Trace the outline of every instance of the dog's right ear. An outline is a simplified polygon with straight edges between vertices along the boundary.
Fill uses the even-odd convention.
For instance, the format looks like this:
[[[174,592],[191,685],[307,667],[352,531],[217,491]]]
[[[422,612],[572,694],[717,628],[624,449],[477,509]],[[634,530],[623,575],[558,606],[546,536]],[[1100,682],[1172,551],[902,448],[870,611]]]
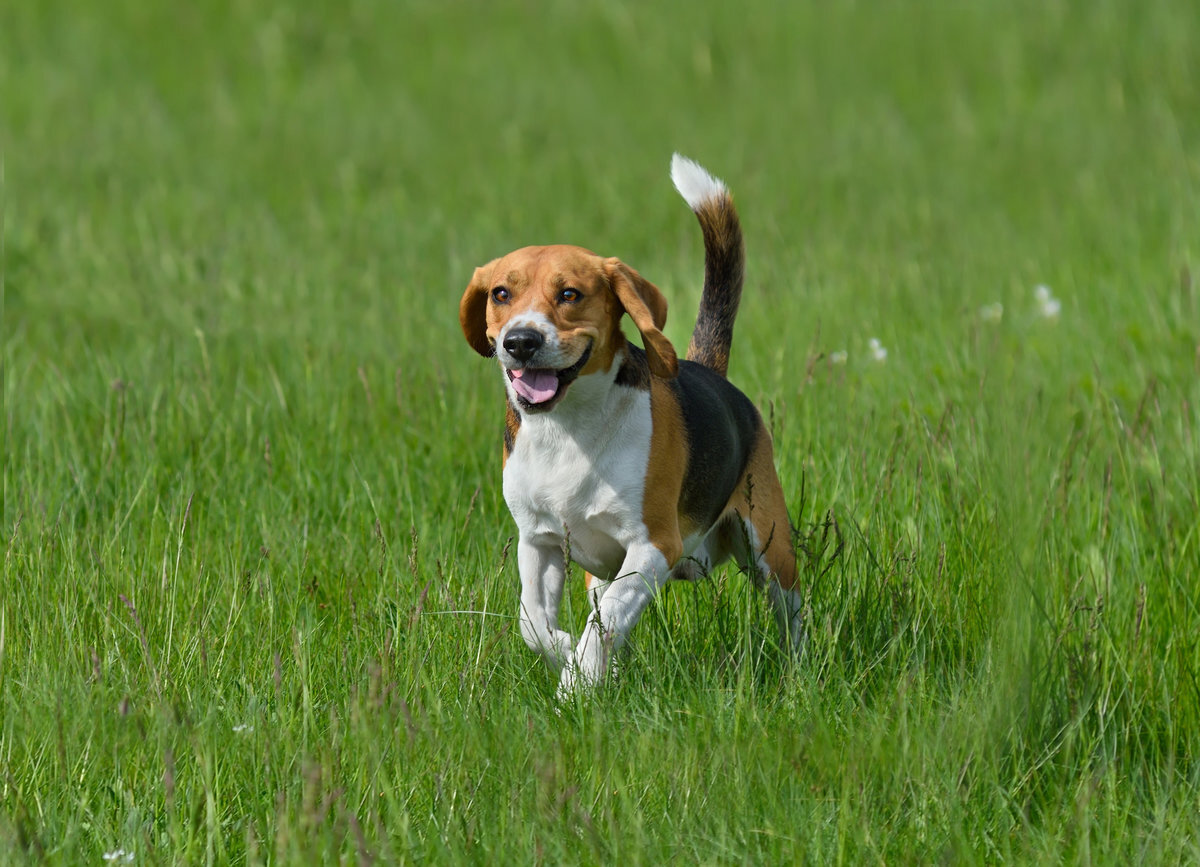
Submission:
[[[467,341],[478,354],[489,358],[495,354],[495,347],[488,338],[486,332],[486,313],[493,267],[498,260],[494,260],[477,268],[460,301],[460,324]]]

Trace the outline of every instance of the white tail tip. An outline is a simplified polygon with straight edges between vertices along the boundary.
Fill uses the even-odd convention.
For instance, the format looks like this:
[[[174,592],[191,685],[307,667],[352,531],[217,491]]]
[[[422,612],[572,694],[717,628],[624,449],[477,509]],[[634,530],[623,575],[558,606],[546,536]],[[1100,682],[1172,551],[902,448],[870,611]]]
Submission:
[[[727,194],[727,188],[721,180],[713,176],[698,163],[675,152],[671,162],[671,178],[677,190],[694,211],[699,210],[704,203]]]

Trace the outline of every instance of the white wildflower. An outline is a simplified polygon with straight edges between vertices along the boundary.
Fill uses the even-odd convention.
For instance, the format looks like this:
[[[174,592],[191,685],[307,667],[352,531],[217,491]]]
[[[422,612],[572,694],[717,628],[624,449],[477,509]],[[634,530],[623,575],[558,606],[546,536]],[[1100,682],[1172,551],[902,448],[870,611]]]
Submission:
[[[1061,310],[1061,303],[1058,299],[1054,297],[1049,287],[1042,285],[1038,285],[1035,289],[1035,295],[1038,305],[1040,315],[1045,318],[1057,318]]]
[[[234,733],[252,733],[254,730],[254,726],[246,723],[238,723],[231,728]]]
[[[845,350],[839,350],[831,353],[829,357],[830,361],[833,365],[845,365],[848,360],[848,352]]]
[[[134,859],[134,854],[123,849],[119,848],[114,850],[102,853],[103,860],[107,862],[116,862],[131,863]]]
[[[981,307],[979,313],[983,321],[995,323],[1001,321],[1004,312],[1002,303],[996,302],[997,303],[988,304]]]
[[[868,343],[870,352],[873,359],[877,362],[882,362],[886,360],[888,355],[888,350],[880,342],[877,338],[871,337]]]

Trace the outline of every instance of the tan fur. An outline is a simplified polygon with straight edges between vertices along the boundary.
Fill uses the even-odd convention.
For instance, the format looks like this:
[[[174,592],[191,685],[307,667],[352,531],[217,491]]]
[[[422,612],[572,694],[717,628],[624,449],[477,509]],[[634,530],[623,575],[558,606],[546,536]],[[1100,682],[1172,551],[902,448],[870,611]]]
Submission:
[[[511,404],[506,401],[505,432],[504,438],[502,466],[506,465],[512,447],[520,427],[520,418],[518,414]]]
[[[681,526],[683,519],[679,512],[681,490],[688,463],[687,437],[682,414],[679,406],[666,383],[658,379],[651,379],[651,401],[652,431],[643,504],[643,519],[646,524],[650,540],[663,554],[668,564],[673,567],[683,552],[683,536],[695,528]]]
[[[791,526],[784,495],[775,467],[771,439],[765,427],[760,427],[744,473],[738,487],[726,508],[734,511],[753,526],[758,542],[755,554],[761,555],[783,590],[796,589],[798,577],[796,560],[791,538]]]
[[[626,343],[618,322],[627,312],[642,335],[652,370],[660,376],[673,377],[678,369],[675,351],[661,331],[666,319],[667,303],[659,289],[617,258],[603,258],[581,247],[564,245],[521,248],[476,269],[460,303],[460,324],[469,343],[480,355],[491,356],[499,332],[511,318],[525,312],[537,311],[554,323],[565,351],[582,353],[590,341],[593,353],[581,375],[610,369],[613,359]],[[559,303],[558,294],[567,287],[580,291],[582,298],[576,303]],[[511,294],[507,304],[496,304],[490,296],[496,287],[504,287]]]
[[[678,374],[678,363],[675,349],[660,329],[665,325],[667,313],[667,303],[660,291],[636,271],[615,258],[609,258],[605,262],[613,291],[643,336],[645,349],[651,372],[660,377],[670,379]]]

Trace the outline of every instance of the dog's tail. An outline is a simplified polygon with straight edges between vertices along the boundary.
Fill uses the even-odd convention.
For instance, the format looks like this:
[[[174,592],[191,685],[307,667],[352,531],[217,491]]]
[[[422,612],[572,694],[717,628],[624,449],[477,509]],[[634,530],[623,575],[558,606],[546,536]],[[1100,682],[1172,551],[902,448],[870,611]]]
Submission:
[[[744,273],[744,243],[738,215],[726,186],[697,163],[676,153],[672,157],[671,176],[678,191],[696,214],[702,230],[705,250],[705,275],[698,316],[685,358],[704,365],[722,375],[726,375],[735,319],[741,297]]]

